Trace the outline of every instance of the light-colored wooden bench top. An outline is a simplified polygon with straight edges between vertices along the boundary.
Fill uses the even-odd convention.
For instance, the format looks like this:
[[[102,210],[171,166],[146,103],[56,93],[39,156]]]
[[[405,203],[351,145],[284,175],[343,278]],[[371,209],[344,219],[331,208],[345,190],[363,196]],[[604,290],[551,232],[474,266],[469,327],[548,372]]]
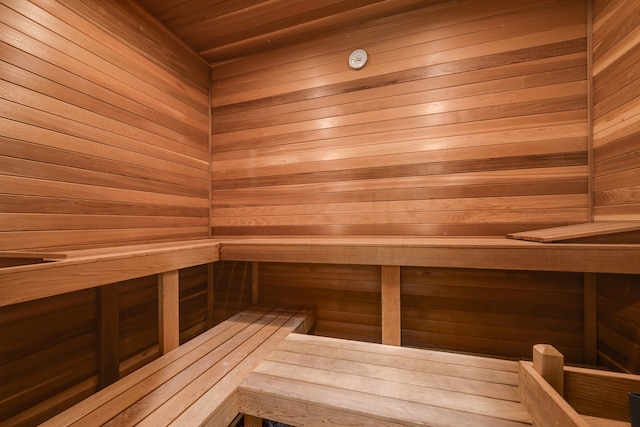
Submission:
[[[322,424],[379,426],[400,425],[520,427],[532,424],[532,419],[518,397],[519,367],[518,362],[480,357],[295,334],[291,334],[242,382],[239,394],[241,412],[298,426],[310,426]]]
[[[237,387],[259,362],[291,332],[308,332],[315,322],[314,309],[285,307],[257,307],[238,314],[88,398],[48,421],[44,426],[86,426],[115,425],[119,426],[142,425],[155,427],[168,425],[181,426],[192,426],[205,425],[226,426],[238,415]]]

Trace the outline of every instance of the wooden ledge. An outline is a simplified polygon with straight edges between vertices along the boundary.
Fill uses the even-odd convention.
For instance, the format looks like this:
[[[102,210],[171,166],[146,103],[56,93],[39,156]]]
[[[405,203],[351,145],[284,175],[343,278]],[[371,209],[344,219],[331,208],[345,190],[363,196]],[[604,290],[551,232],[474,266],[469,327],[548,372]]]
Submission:
[[[555,245],[511,239],[504,237],[454,237],[450,238],[436,237],[406,238],[391,237],[313,238],[291,238],[281,237],[238,240],[221,242],[220,260],[276,262],[410,266],[518,270],[640,274],[640,244],[598,244],[570,243]]]
[[[580,224],[537,230],[508,234],[507,237],[514,239],[538,242],[558,242],[572,240],[617,235],[623,234],[628,235],[632,232],[640,230],[640,221],[634,222],[601,222]],[[640,243],[640,239],[633,234],[634,243]]]
[[[219,242],[207,239],[155,244],[149,244],[104,248],[92,250],[69,251],[66,258],[52,262],[0,268],[0,306],[4,306],[65,293],[118,282],[131,279],[213,262],[219,260]]]

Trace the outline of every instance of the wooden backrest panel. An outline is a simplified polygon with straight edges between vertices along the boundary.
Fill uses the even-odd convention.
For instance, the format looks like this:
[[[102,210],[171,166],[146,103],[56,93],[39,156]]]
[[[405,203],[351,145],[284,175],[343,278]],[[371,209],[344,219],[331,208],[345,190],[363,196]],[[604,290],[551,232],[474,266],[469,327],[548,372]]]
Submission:
[[[640,220],[640,196],[638,190],[640,183],[640,135],[638,130],[640,122],[640,38],[638,30],[640,6],[637,2],[621,0],[606,1],[602,0],[594,0],[593,37],[593,116],[594,150],[593,162],[594,176],[594,212],[596,220]]]
[[[312,41],[226,63],[214,64],[212,71],[212,219],[214,235],[435,235],[491,235],[536,228],[531,225],[581,223],[588,219],[587,174],[587,136],[586,1],[538,1],[524,3],[480,0],[461,3],[448,2],[350,27]],[[368,50],[370,62],[359,71],[349,69],[346,58],[355,47]]]
[[[208,66],[129,1],[105,5],[98,1],[23,2],[11,0],[0,4],[0,39],[4,60],[0,65],[3,82],[0,92],[0,250],[45,247],[74,247],[208,236]]]

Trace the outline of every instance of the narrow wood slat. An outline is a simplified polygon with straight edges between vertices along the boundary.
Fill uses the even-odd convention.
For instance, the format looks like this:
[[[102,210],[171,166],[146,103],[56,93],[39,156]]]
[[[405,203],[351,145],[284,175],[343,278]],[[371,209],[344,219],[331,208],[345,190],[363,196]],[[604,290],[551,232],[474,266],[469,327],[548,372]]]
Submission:
[[[562,227],[507,234],[507,237],[515,239],[543,242],[550,242],[574,239],[578,238],[596,236],[640,230],[640,222],[597,222],[595,223],[579,224]]]

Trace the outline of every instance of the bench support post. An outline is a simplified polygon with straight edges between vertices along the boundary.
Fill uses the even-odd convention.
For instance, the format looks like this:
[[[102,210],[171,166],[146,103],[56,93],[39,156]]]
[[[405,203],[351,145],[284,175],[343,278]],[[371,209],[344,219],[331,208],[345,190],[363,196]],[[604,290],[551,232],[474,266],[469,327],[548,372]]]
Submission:
[[[161,354],[165,354],[179,346],[179,271],[175,270],[159,274],[158,278],[159,318],[159,345]]]
[[[101,389],[115,382],[119,379],[119,288],[118,284],[113,284],[98,287],[99,303],[99,358],[98,387]]]
[[[401,300],[400,277],[400,266],[381,266],[381,287],[382,309],[382,344],[401,346]]]

